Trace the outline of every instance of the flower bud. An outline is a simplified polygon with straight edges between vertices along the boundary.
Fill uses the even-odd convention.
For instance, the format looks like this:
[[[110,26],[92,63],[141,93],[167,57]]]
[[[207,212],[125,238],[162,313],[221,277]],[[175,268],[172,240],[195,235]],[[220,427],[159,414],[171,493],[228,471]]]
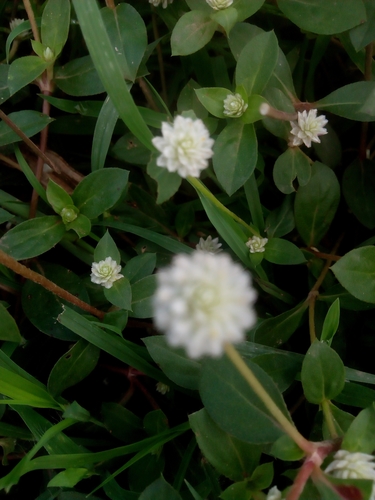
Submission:
[[[235,118],[240,117],[247,109],[248,105],[239,93],[234,94],[228,94],[228,95],[223,102],[224,106],[224,115]]]
[[[222,10],[227,8],[233,4],[233,0],[206,0],[206,1],[213,9],[218,10]]]
[[[54,59],[54,53],[49,47],[45,47],[47,48],[43,51],[43,57],[46,62],[52,62]]]
[[[72,205],[70,206],[64,207],[60,213],[60,215],[62,218],[64,224],[67,224],[74,221],[77,217],[79,212],[77,208]]]
[[[249,238],[248,242],[246,244],[250,251],[250,253],[260,253],[265,251],[265,245],[267,244],[268,240],[267,238],[263,238],[256,236],[251,237],[253,238]]]

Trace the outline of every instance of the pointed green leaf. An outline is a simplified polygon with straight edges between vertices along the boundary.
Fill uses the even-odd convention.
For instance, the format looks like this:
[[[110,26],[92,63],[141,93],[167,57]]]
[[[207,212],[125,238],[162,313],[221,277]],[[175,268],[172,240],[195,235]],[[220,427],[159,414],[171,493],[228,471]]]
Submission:
[[[132,297],[132,289],[130,284],[127,278],[123,277],[113,283],[109,289],[104,288],[104,294],[107,300],[112,304],[122,309],[131,311]]]
[[[179,19],[174,28],[172,33],[171,40],[172,56],[180,55],[183,56],[195,53],[210,41],[218,25],[215,21],[210,18],[210,15],[202,10],[193,10],[193,11],[186,13]]]
[[[41,35],[42,43],[53,51],[55,58],[59,55],[67,40],[70,26],[70,0],[48,0],[43,11],[41,26]]]
[[[10,64],[8,75],[8,86],[10,94],[11,96],[28,84],[32,82],[42,74],[47,67],[48,63],[36,56],[26,56],[17,59]]]
[[[298,148],[293,147],[288,149],[278,157],[275,163],[273,173],[273,178],[276,185],[281,192],[285,194],[289,194],[297,190],[292,183],[297,178],[300,186],[304,186],[309,182],[311,174],[311,170],[309,158]]]

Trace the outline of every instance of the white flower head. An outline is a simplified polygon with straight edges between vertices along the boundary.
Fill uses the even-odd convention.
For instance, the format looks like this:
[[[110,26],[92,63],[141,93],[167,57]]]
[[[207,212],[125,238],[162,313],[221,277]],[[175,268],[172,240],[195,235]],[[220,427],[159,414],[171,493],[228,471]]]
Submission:
[[[321,142],[319,138],[320,135],[324,135],[328,133],[324,127],[328,122],[324,114],[317,117],[317,109],[311,109],[308,113],[305,109],[302,113],[298,111],[298,117],[297,122],[291,121],[290,123],[292,127],[290,142],[292,146],[298,146],[304,143],[307,147],[311,147],[311,142],[319,143]]]
[[[157,328],[165,332],[170,345],[177,347],[185,347],[189,357],[196,358],[206,355],[217,357],[222,354],[226,343],[244,341],[244,332],[254,324],[256,320],[255,312],[252,306],[256,298],[256,293],[252,286],[250,276],[226,254],[213,254],[200,251],[196,251],[189,255],[183,254],[176,255],[171,264],[157,274],[157,288],[154,298],[154,320]]]
[[[201,171],[208,166],[208,161],[213,155],[212,147],[215,141],[210,138],[208,130],[200,119],[192,120],[194,119],[177,116],[172,125],[166,122],[162,122],[162,137],[156,137],[152,139],[153,145],[162,153],[157,160],[157,165],[161,167],[165,167],[171,172],[177,172],[181,177],[185,178],[188,176],[199,177]]]
[[[163,395],[164,395],[170,391],[170,386],[161,382],[157,382],[156,386],[156,390]]]
[[[282,500],[282,495],[280,491],[278,490],[277,486],[273,486],[268,492],[266,499],[267,500]]]
[[[120,275],[121,267],[117,262],[110,257],[105,258],[107,259],[97,262],[99,263],[94,262],[92,265],[90,278],[93,283],[101,285],[108,289],[112,287],[113,283],[123,277],[121,273]]]
[[[354,479],[366,479],[375,481],[375,465],[374,461],[375,457],[366,453],[356,452],[353,453],[345,450],[339,450],[334,454],[334,459],[325,470],[326,473],[338,478],[347,479],[351,478]],[[371,500],[375,499],[375,484],[372,493]]]
[[[155,6],[156,7],[160,5],[165,9],[167,6],[173,2],[173,0],[149,0],[149,3]]]
[[[10,30],[12,31],[26,20],[22,19],[24,18],[15,18],[11,20],[9,24]]]
[[[214,254],[218,253],[222,251],[221,247],[222,245],[223,244],[219,243],[219,238],[215,238],[213,239],[211,235],[209,235],[206,240],[204,238],[200,238],[199,242],[196,246],[196,249],[202,251]]]
[[[227,8],[233,4],[233,0],[206,0],[206,1],[213,9],[218,10],[226,9]]]
[[[250,237],[246,244],[250,251],[250,253],[260,253],[265,251],[265,245],[267,244],[268,240],[267,238],[263,238],[256,236]]]
[[[223,102],[224,108],[224,115],[235,118],[242,116],[248,107],[248,105],[239,93],[233,94],[228,94]]]

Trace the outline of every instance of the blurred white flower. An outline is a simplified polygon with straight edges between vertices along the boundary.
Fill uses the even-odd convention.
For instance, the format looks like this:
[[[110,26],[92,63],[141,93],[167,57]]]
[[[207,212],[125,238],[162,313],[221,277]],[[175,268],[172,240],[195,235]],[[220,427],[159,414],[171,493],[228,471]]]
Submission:
[[[252,286],[249,274],[239,265],[233,262],[227,254],[213,254],[200,251],[196,251],[189,255],[181,254],[175,256],[170,266],[163,269],[157,274],[157,288],[154,298],[154,320],[157,328],[165,332],[170,345],[177,347],[185,347],[189,357],[198,358],[206,354],[215,357],[222,355],[226,343],[244,341],[244,332],[254,324],[256,320],[255,312],[252,306],[256,298],[256,293]]]
[[[304,143],[307,147],[311,147],[311,142],[319,143],[321,142],[318,136],[327,134],[328,132],[324,127],[328,122],[324,114],[317,117],[317,109],[313,109],[308,112],[305,109],[302,113],[298,111],[298,117],[297,122],[291,121],[290,123],[292,127],[291,134],[291,139],[290,141],[292,146],[298,146]]]
[[[172,0],[149,0],[149,3],[155,6],[156,7],[160,5],[165,9],[168,5],[168,3],[170,4],[174,1]]]
[[[105,258],[107,259],[97,262],[99,263],[94,262],[92,265],[90,278],[93,283],[101,285],[108,289],[111,288],[114,282],[122,278],[124,276],[120,272],[122,267],[114,260],[110,257]]]
[[[212,147],[215,141],[210,138],[208,130],[200,119],[192,120],[194,119],[178,116],[174,119],[173,126],[166,122],[162,122],[162,137],[156,137],[152,139],[153,145],[162,153],[157,160],[157,165],[161,167],[165,167],[171,172],[177,172],[181,177],[185,178],[188,176],[199,177],[201,171],[208,166],[208,161],[213,155]]]
[[[268,240],[267,238],[263,238],[256,236],[254,236],[248,240],[246,244],[250,251],[250,253],[260,253],[265,251],[265,245],[267,244]]]
[[[170,387],[168,385],[161,382],[157,382],[156,386],[156,390],[163,395],[170,391]]]
[[[345,479],[366,479],[375,481],[375,469],[374,456],[359,452],[354,452],[354,453],[344,450],[340,450],[335,453],[333,462],[331,462],[325,470],[326,473],[335,477]],[[374,483],[370,500],[375,500],[375,483]]]
[[[211,235],[209,235],[206,240],[204,238],[200,238],[199,242],[196,246],[196,249],[202,251],[214,254],[218,253],[222,251],[221,247],[222,245],[223,244],[219,243],[219,238],[215,238],[213,239]]]
[[[282,495],[280,491],[278,490],[277,486],[273,486],[268,492],[266,499],[267,500],[282,500]]]
[[[248,105],[239,93],[234,94],[229,94],[223,102],[224,108],[224,115],[231,117],[235,117],[233,118],[240,117],[245,112],[248,107]]]
[[[24,18],[15,18],[11,20],[9,24],[10,30],[12,31],[26,20],[22,19]]]
[[[54,57],[54,52],[52,51],[50,47],[46,47],[44,51],[43,52],[43,57],[46,62],[51,62],[53,61],[55,56]]]
[[[213,9],[218,10],[226,9],[227,8],[233,4],[233,0],[206,0],[206,1]]]

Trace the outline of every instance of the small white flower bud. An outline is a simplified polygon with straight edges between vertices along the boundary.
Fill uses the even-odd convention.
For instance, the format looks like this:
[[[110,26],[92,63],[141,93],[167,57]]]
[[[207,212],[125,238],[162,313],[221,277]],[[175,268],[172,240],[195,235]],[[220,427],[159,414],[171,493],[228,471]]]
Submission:
[[[213,238],[210,234],[205,241],[203,238],[200,238],[199,242],[196,246],[196,249],[200,251],[208,252],[209,253],[214,254],[218,253],[222,251],[221,246],[223,245],[220,243],[218,238],[211,239]]]
[[[327,130],[324,127],[328,122],[325,115],[317,116],[317,109],[311,109],[308,114],[306,110],[302,112],[298,112],[298,117],[297,122],[293,121],[290,122],[292,129],[291,131],[290,146],[299,146],[304,143],[307,147],[311,147],[311,142],[319,143],[321,142],[318,136],[328,134]]]
[[[157,382],[156,386],[156,390],[163,395],[170,391],[170,387],[167,385],[161,382]]]
[[[233,0],[206,0],[206,1],[213,9],[218,10],[222,10],[227,8],[233,4]]]
[[[262,103],[259,108],[259,113],[263,116],[267,116],[270,110],[270,108],[269,104],[265,103]]]
[[[229,94],[223,102],[224,106],[224,115],[235,118],[240,117],[247,109],[248,105],[239,93],[233,94]]]
[[[52,62],[54,59],[54,52],[48,47],[47,46],[43,53],[43,57],[46,62]]]
[[[174,1],[172,0],[149,0],[149,3],[156,7],[160,5],[165,9],[168,5],[168,3],[170,4]]]
[[[107,259],[97,262],[99,263],[94,262],[92,265],[90,278],[93,283],[99,284],[108,289],[111,288],[114,282],[122,278],[124,276],[120,272],[122,267],[114,260],[110,257],[105,258]]]
[[[273,486],[268,492],[266,499],[267,500],[282,500],[282,495],[280,491],[278,490],[277,486]]]
[[[251,237],[253,238],[249,238],[248,242],[246,244],[250,251],[250,253],[260,253],[265,251],[265,245],[267,244],[268,240],[267,238],[263,238],[256,236]]]

